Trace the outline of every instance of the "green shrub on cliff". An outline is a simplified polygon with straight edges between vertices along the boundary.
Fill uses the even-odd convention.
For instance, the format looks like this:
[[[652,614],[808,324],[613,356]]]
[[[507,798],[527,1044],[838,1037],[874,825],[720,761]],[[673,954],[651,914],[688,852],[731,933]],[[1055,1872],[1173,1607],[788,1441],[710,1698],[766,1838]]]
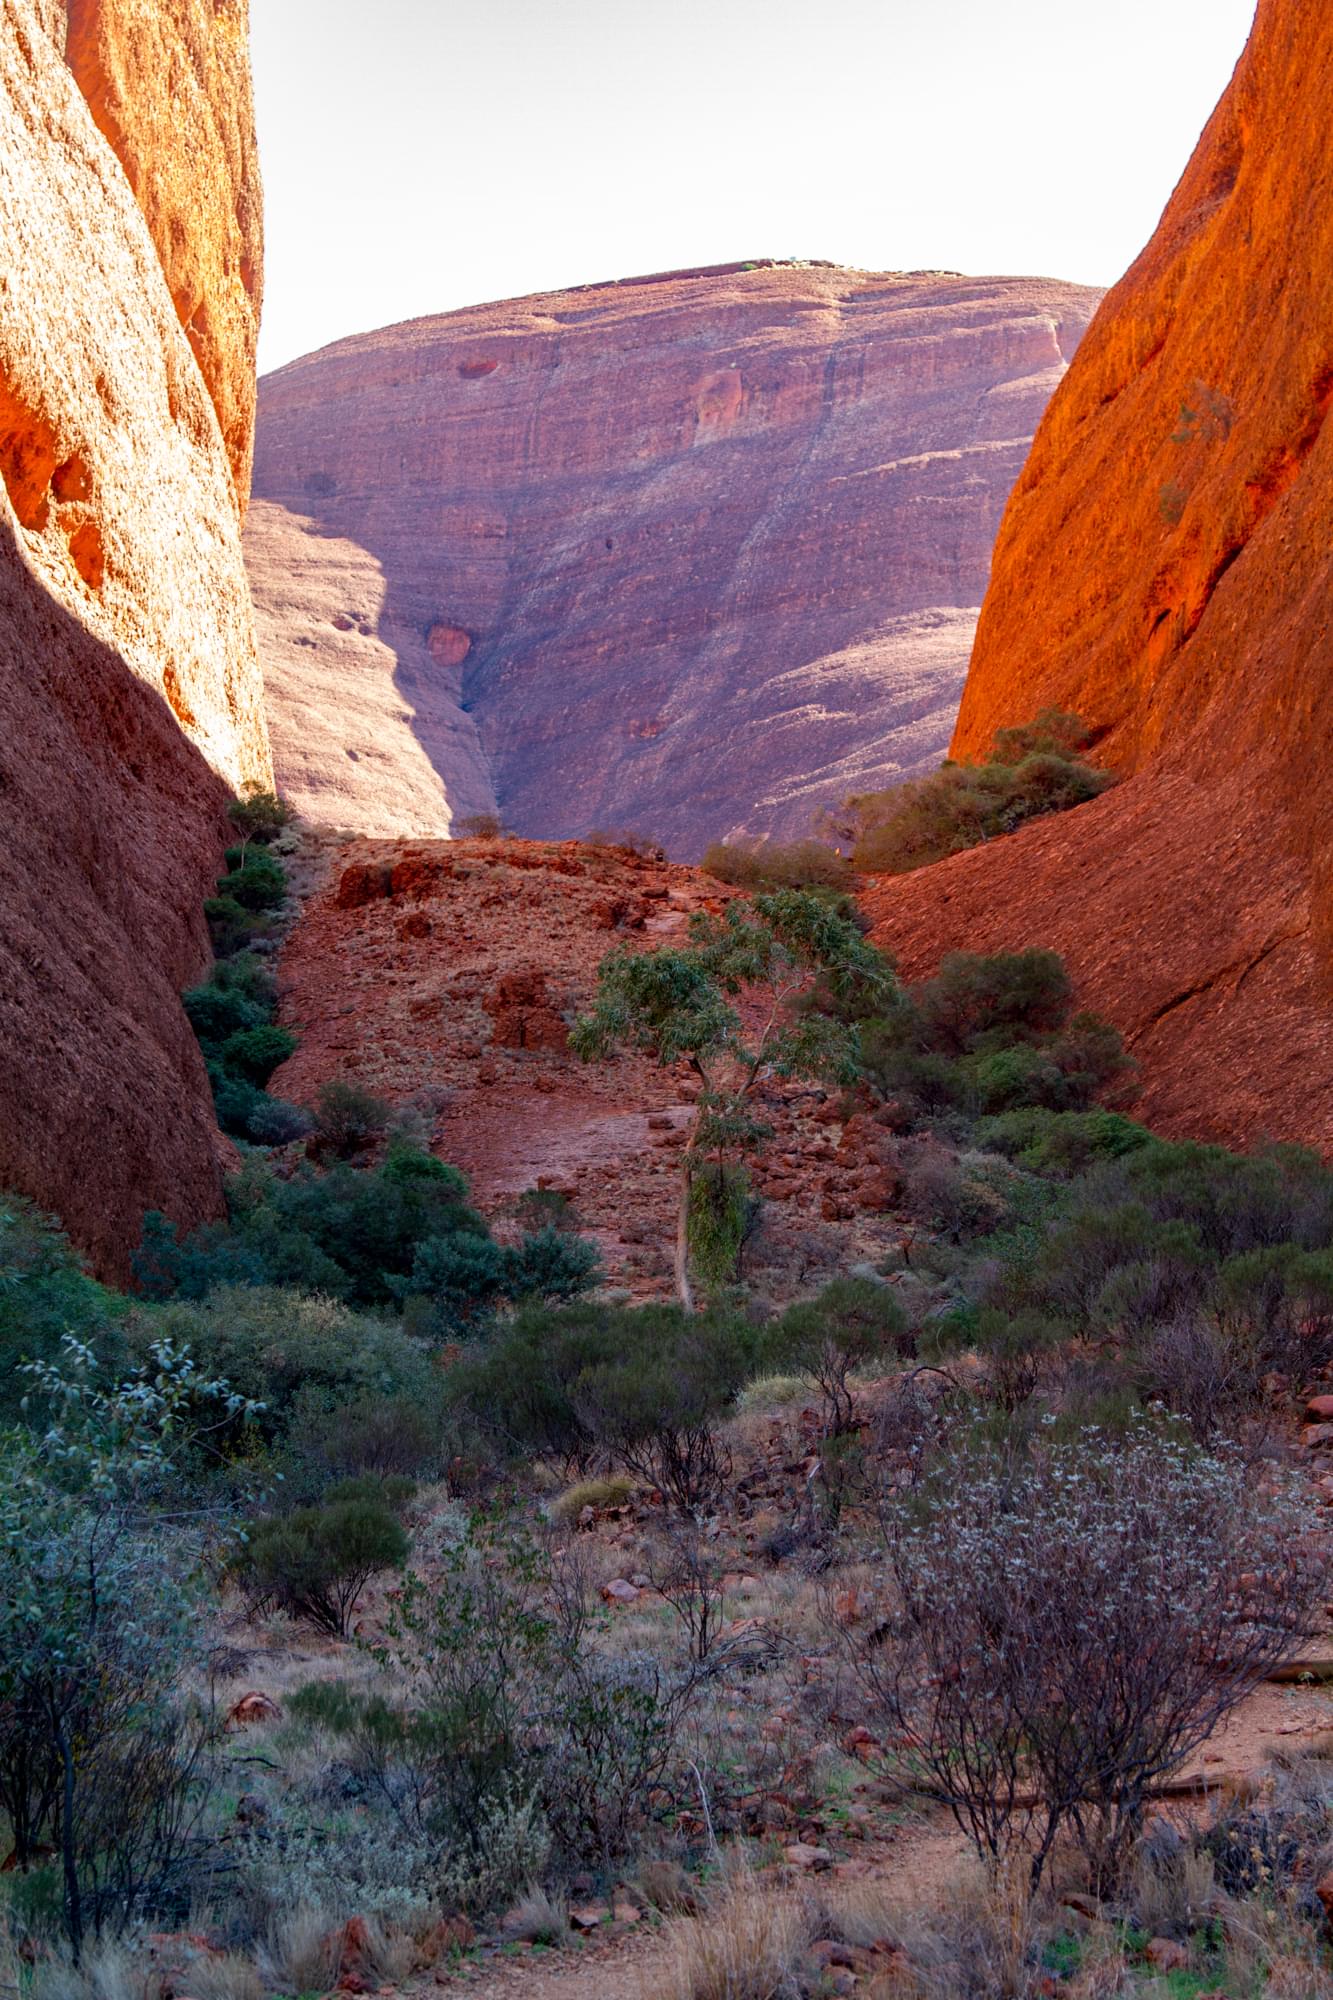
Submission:
[[[989,759],[977,766],[947,762],[929,776],[889,790],[855,796],[846,801],[843,817],[854,843],[853,857],[856,867],[871,872],[903,874],[1011,832],[1030,819],[1068,809],[1095,798],[1113,782],[1112,775],[1082,761],[1091,736],[1080,718],[1049,708],[1028,725],[997,732]]]

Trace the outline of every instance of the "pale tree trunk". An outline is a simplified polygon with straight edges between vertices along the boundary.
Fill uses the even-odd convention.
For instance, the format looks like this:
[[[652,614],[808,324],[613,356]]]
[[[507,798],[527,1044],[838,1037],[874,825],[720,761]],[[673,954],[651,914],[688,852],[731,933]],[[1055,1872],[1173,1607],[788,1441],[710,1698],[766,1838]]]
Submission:
[[[694,1300],[689,1271],[689,1253],[688,1230],[692,1172],[688,1160],[682,1165],[678,1209],[675,1260],[675,1279],[678,1296],[685,1312],[692,1315],[694,1309]]]

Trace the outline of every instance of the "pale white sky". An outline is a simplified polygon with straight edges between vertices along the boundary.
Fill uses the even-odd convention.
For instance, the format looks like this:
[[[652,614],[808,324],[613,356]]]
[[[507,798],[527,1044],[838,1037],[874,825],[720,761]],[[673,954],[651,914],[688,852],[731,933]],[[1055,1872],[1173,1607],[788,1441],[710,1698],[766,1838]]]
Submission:
[[[250,0],[267,219],[267,294],[260,366],[266,370],[339,337],[415,316],[587,281],[757,256],[821,257],[874,269],[941,268],[1112,283],[1145,243],[1244,44],[1255,0],[599,0]]]

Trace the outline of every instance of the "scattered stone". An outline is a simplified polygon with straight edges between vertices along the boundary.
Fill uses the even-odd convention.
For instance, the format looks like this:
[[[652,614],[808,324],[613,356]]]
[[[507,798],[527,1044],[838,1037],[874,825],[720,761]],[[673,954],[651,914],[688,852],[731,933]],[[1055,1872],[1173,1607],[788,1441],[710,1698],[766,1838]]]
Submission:
[[[831,1868],[833,1860],[832,1853],[827,1847],[799,1841],[784,1848],[784,1857],[788,1864],[803,1871],[820,1872]]]
[[[1157,1970],[1167,1974],[1188,1969],[1189,1960],[1188,1948],[1179,1941],[1162,1937],[1154,1937],[1148,1944],[1145,1951],[1146,1958]]]

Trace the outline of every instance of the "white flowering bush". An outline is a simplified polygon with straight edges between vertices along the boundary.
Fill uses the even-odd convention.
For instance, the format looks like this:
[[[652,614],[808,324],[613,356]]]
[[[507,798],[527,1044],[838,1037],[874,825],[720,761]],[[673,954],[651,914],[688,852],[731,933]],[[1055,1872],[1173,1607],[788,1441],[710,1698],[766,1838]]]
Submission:
[[[1302,1498],[1278,1477],[1262,1490],[1242,1465],[1143,1428],[1117,1440],[1093,1428],[1061,1440],[1048,1431],[1024,1452],[973,1442],[944,1453],[924,1487],[884,1506],[885,1567],[883,1615],[855,1662],[882,1729],[925,1787],[944,1800],[983,1856],[998,1865],[1026,1846],[1035,1887],[1058,1833],[1073,1834],[1100,1880],[1115,1872],[1138,1828],[1152,1786],[1197,1749],[1234,1705],[1309,1632],[1327,1572],[1327,1554]]]

